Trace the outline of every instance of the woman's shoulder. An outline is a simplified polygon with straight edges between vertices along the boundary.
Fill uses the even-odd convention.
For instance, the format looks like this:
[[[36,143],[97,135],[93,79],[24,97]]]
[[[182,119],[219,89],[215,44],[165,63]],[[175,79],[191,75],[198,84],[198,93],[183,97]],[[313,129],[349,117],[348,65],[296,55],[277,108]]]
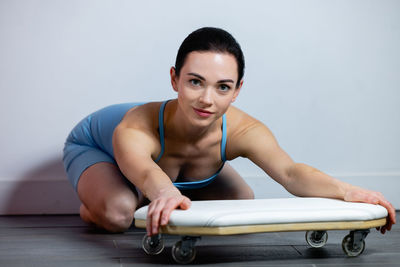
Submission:
[[[249,144],[255,145],[262,140],[268,142],[272,140],[273,136],[272,134],[265,124],[238,108],[233,106],[232,105],[226,113],[228,142],[227,145],[227,158],[230,160],[240,156],[248,157]]]
[[[263,125],[260,121],[255,118],[244,111],[232,105],[231,105],[227,111],[226,114],[227,124],[229,129],[233,131],[234,130],[238,131],[236,130],[244,129],[248,128],[250,125],[259,124]]]
[[[160,107],[163,102],[148,102],[133,107],[127,111],[125,115],[122,119],[119,125],[118,124],[119,128],[125,128],[129,129],[129,128],[146,131],[150,130],[152,133],[158,126],[158,115]]]
[[[133,107],[129,110],[122,119],[116,128],[113,134],[114,153],[119,154],[120,149],[116,148],[114,144],[124,144],[116,147],[120,147],[132,145],[134,141],[136,146],[146,145],[147,147],[151,147],[151,150],[154,155],[158,155],[160,148],[158,130],[158,113],[162,102],[150,102]]]

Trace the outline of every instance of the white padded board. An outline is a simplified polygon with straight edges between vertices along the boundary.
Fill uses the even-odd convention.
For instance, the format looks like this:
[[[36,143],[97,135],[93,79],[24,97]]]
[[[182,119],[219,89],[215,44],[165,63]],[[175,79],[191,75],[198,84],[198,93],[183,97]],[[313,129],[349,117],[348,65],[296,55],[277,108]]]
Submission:
[[[360,221],[379,219],[387,216],[387,210],[382,206],[363,203],[355,203],[338,200],[323,198],[282,198],[280,199],[229,200],[201,201],[192,201],[191,207],[187,210],[174,210],[170,216],[169,225],[178,226],[217,227],[248,225],[288,223],[325,222]],[[135,213],[135,219],[142,220],[146,220],[148,205],[139,209]]]

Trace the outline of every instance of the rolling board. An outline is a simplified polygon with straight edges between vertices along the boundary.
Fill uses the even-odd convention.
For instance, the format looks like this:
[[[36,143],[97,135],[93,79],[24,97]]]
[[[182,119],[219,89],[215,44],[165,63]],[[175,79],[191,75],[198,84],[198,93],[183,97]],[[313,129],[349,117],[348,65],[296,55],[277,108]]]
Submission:
[[[382,206],[363,203],[356,203],[324,198],[282,198],[276,199],[230,200],[192,201],[191,207],[187,210],[173,210],[168,225],[160,227],[160,233],[183,236],[172,248],[172,256],[176,262],[184,264],[192,262],[196,256],[195,245],[196,241],[203,235],[230,235],[271,232],[296,231],[306,231],[306,242],[313,247],[321,247],[326,244],[329,230],[352,230],[343,238],[342,247],[346,255],[352,257],[360,255],[365,247],[365,240],[370,228],[386,225],[387,210]],[[160,234],[151,236],[144,235],[142,246],[145,252],[152,255],[160,253],[164,247],[162,236]],[[139,228],[146,228],[146,220],[148,205],[135,211],[135,226]]]

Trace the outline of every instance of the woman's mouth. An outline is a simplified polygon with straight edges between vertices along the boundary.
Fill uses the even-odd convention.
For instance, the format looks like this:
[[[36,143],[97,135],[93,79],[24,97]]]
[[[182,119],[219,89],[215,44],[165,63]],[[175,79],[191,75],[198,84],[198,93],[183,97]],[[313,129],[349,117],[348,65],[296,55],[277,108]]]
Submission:
[[[213,113],[209,111],[201,109],[193,108],[196,114],[197,114],[201,117],[208,117],[212,115]]]

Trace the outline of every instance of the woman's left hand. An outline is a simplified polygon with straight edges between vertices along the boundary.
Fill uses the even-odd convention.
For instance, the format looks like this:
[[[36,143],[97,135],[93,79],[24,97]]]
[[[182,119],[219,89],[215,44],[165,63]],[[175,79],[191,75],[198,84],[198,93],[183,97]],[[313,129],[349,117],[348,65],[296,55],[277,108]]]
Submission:
[[[386,208],[388,212],[387,223],[383,226],[377,229],[383,234],[387,231],[385,230],[391,231],[392,225],[396,223],[396,213],[394,208],[391,203],[387,201],[383,195],[379,192],[372,191],[364,189],[357,187],[353,187],[345,193],[344,200],[351,202],[360,202],[372,204],[377,204],[382,206]]]

